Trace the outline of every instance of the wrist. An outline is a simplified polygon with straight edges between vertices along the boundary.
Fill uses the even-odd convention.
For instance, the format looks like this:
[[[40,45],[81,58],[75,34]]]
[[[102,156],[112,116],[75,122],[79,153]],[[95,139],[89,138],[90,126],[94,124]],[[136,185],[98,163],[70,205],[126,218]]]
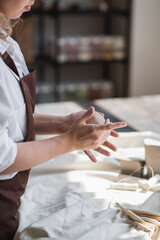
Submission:
[[[59,136],[60,140],[60,144],[61,148],[65,149],[65,153],[67,153],[72,152],[76,150],[76,148],[73,143],[74,143],[73,138],[69,132],[65,132],[67,133],[64,133],[60,135]]]
[[[52,118],[50,129],[52,129],[52,131],[56,134],[63,134],[68,131],[69,127],[68,128],[67,117],[65,116],[60,116],[56,117],[54,116],[53,120]]]
[[[71,126],[73,122],[73,114],[68,114],[70,115],[63,116],[61,120],[63,123],[63,133],[67,133],[69,130],[69,129]]]
[[[56,124],[57,125],[57,129],[60,134],[63,134],[67,132],[69,128],[68,117],[66,116],[63,116],[59,117],[59,118]],[[53,125],[55,125],[55,122],[53,122]]]

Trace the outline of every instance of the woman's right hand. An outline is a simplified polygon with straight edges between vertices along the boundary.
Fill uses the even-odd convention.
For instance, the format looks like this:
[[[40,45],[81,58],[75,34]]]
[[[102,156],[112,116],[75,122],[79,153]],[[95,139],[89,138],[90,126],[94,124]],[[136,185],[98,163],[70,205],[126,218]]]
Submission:
[[[69,137],[73,151],[76,150],[81,150],[96,149],[98,148],[106,142],[106,140],[109,136],[111,131],[118,128],[125,127],[127,124],[124,122],[109,123],[99,124],[87,124],[86,121],[90,119],[94,114],[95,109],[91,106],[88,111],[84,111],[84,114],[75,120],[74,122],[70,128],[67,133]]]

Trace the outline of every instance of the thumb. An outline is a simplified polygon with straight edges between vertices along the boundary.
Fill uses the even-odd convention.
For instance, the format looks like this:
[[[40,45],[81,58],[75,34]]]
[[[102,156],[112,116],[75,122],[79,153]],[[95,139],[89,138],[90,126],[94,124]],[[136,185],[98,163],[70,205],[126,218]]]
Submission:
[[[93,117],[95,110],[95,108],[94,107],[90,107],[82,117],[80,117],[79,121],[81,122],[85,122],[91,118]]]

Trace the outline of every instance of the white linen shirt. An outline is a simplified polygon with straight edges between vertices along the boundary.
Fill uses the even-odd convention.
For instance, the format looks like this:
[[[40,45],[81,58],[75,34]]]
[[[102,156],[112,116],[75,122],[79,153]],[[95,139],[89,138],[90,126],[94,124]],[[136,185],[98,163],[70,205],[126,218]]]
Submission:
[[[1,172],[10,166],[14,161],[17,154],[17,143],[23,141],[26,136],[28,127],[27,122],[26,106],[22,91],[19,83],[20,79],[4,62],[0,56],[0,172]],[[0,39],[0,54],[3,54],[6,50],[12,58],[18,70],[20,77],[27,75],[29,73],[23,56],[19,47],[17,43],[10,37],[8,37],[6,42]],[[0,175],[0,180],[11,179],[17,174],[15,173],[10,174]]]

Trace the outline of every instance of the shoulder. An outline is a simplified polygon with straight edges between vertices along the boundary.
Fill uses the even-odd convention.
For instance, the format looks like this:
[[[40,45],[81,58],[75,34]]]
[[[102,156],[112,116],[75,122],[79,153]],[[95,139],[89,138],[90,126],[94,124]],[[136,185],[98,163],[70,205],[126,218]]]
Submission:
[[[9,37],[7,38],[8,44],[8,49],[7,50],[8,54],[13,55],[18,54],[22,54],[21,51],[21,50],[18,43],[11,37]]]
[[[8,50],[8,54],[12,57],[14,61],[18,61],[21,65],[25,65],[25,60],[23,54],[19,45],[13,38],[9,37],[8,36],[8,40],[10,43],[11,44],[9,49]]]
[[[19,44],[11,37],[9,36],[7,39],[8,42],[14,47],[18,48],[20,50]]]

